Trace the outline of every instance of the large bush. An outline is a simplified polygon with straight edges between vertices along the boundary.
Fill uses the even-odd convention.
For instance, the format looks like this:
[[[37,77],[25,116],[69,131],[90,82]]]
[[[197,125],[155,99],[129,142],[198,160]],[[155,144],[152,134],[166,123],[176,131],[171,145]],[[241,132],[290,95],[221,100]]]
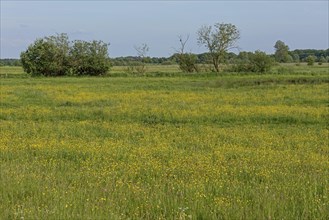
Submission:
[[[59,76],[76,74],[74,75],[101,75],[106,73],[109,69],[108,45],[101,41],[94,41],[90,42],[82,41],[76,41],[72,44],[69,40],[67,34],[60,34],[55,36],[46,37],[42,39],[37,39],[34,43],[29,46],[27,50],[21,53],[21,60],[24,71],[34,76]]]
[[[269,71],[274,64],[275,63],[273,59],[264,52],[258,50],[253,53],[249,52],[248,53],[244,52],[241,52],[238,56],[238,58],[236,62],[229,70],[229,71],[236,72],[251,72],[264,73]]]
[[[21,53],[21,60],[24,71],[34,76],[38,75],[53,76],[59,76],[66,75],[70,68],[69,47],[69,43],[67,34],[59,34],[61,35],[46,37],[42,39],[37,39],[34,43],[30,45],[26,51]]]
[[[250,58],[250,63],[252,67],[252,72],[256,72],[261,73],[268,72],[274,64],[274,60],[264,52],[257,50]]]
[[[191,53],[182,53],[177,55],[178,59],[179,68],[184,72],[188,72],[190,73],[195,71],[198,72],[198,69],[196,65],[197,57],[197,56]]]
[[[315,56],[313,55],[309,55],[306,59],[307,65],[311,66],[314,65],[315,60]]]
[[[96,41],[88,42],[78,40],[80,41],[75,41],[70,51],[71,62],[72,72],[75,75],[102,75],[106,73],[109,69],[108,45],[101,41]]]

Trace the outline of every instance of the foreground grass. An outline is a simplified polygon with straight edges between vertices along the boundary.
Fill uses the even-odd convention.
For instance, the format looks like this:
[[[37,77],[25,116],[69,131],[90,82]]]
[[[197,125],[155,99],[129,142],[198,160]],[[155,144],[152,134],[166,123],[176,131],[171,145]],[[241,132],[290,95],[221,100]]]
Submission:
[[[111,78],[1,78],[0,151],[0,219],[220,219],[329,219],[329,201],[328,78],[327,74],[291,75],[258,75],[211,77]]]

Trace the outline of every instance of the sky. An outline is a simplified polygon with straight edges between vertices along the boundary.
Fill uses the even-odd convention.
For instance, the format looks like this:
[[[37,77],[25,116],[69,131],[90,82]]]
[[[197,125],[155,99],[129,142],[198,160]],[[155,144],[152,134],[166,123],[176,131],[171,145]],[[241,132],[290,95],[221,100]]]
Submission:
[[[169,57],[180,47],[178,36],[190,36],[186,46],[187,52],[200,53],[206,52],[206,48],[197,44],[197,31],[203,25],[213,25],[217,23],[232,23],[240,30],[239,50],[233,50],[232,52],[261,50],[267,53],[274,53],[274,45],[277,40],[285,42],[291,50],[298,49],[327,49],[329,45],[328,21],[329,1],[325,0],[319,1],[315,0],[305,1],[268,1],[264,0],[252,1],[243,0],[223,1],[110,1],[61,1],[57,0],[39,1],[24,1],[0,0],[1,4],[1,58],[19,58],[21,52],[27,49],[37,38],[41,38],[59,33],[68,33],[70,40],[101,40],[110,44],[109,51],[110,57],[129,56],[134,56],[138,54],[134,48],[146,43],[149,47],[148,56]]]

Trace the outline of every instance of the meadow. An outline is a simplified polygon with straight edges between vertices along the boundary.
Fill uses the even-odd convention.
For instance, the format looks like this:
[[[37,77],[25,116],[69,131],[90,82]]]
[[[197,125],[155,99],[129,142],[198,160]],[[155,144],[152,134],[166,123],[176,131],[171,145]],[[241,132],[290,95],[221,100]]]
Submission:
[[[0,219],[324,219],[329,219],[329,73],[328,64],[320,66],[278,66],[269,74],[244,74],[224,73],[219,76],[213,73],[183,74],[173,67],[151,67],[144,77],[126,74],[123,68],[114,67],[109,75],[104,77],[94,77],[30,78],[18,67],[1,67],[0,102]]]

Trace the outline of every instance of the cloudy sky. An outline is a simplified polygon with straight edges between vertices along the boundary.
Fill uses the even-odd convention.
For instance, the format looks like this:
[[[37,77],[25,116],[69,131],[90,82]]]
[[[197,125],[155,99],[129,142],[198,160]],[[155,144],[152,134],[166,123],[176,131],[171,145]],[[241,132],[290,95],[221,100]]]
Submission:
[[[249,1],[245,0],[237,1],[106,1],[26,1],[1,0],[1,58],[18,58],[21,51],[25,50],[36,38],[40,38],[58,33],[67,33],[71,40],[79,39],[84,40],[100,40],[111,43],[109,53],[111,57],[137,55],[133,47],[146,43],[150,46],[149,56],[170,56],[179,46],[178,35],[191,35],[187,47],[191,52],[198,53],[205,52],[205,48],[198,45],[196,40],[198,28],[203,25],[212,25],[216,23],[231,23],[237,26],[241,33],[241,38],[238,43],[241,50],[248,51],[262,50],[271,53],[275,52],[273,46],[278,39],[283,41],[292,49],[328,49],[328,0],[318,1],[314,0],[306,1]]]

